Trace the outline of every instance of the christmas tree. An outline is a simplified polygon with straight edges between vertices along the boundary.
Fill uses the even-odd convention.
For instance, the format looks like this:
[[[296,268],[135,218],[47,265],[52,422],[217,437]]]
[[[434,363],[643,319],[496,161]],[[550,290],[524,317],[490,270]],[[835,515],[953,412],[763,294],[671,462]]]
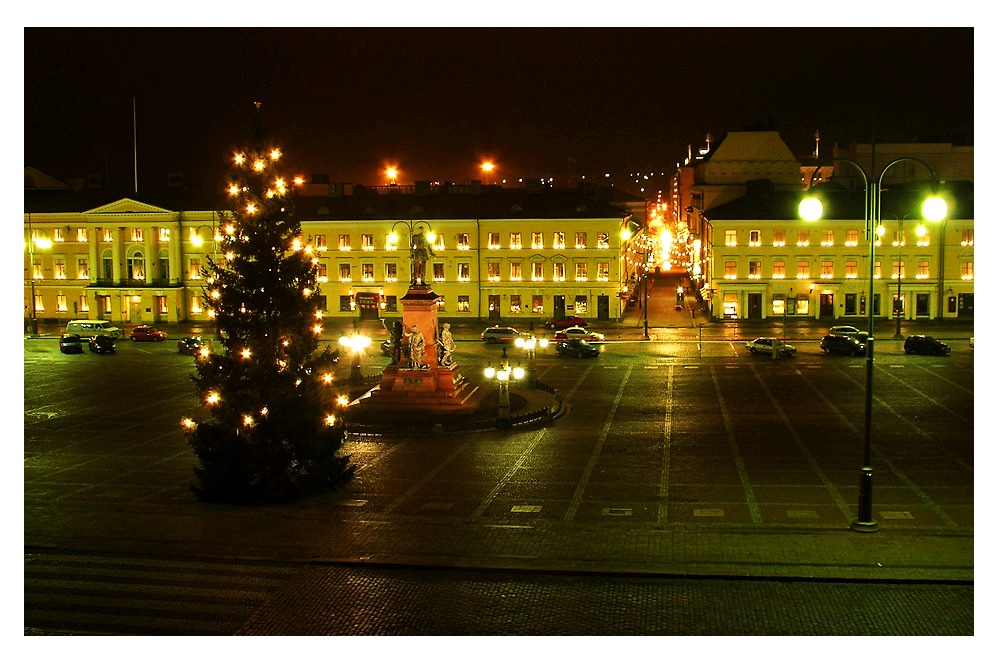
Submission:
[[[214,318],[216,338],[222,349],[199,356],[194,381],[203,406],[203,421],[183,419],[189,442],[199,460],[193,492],[204,501],[250,504],[291,501],[317,492],[333,490],[351,478],[355,469],[341,453],[344,437],[344,425],[334,413],[334,394],[330,387],[337,356],[329,347],[317,353],[323,317],[318,294],[317,265],[310,248],[302,246],[301,227],[293,209],[291,183],[281,175],[281,152],[268,142],[260,123],[258,104],[248,149],[236,153],[228,192],[232,207],[218,231],[220,261],[210,261],[202,274],[206,277],[205,304]]]

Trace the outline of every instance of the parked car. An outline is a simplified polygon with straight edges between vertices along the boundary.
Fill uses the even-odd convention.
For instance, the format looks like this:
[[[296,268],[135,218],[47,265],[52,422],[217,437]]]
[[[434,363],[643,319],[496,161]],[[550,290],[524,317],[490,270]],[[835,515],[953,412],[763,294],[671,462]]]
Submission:
[[[820,347],[823,352],[834,354],[846,354],[854,356],[863,355],[865,352],[865,343],[851,335],[839,334],[830,334],[822,338],[820,343]]]
[[[178,351],[180,354],[196,355],[200,354],[202,348],[206,347],[206,342],[199,336],[183,337],[177,341]]]
[[[545,324],[546,327],[554,329],[564,329],[575,326],[586,327],[588,323],[585,319],[575,316],[566,316],[566,317],[548,320]]]
[[[484,330],[481,334],[481,338],[487,343],[512,343],[519,337],[529,338],[528,334],[523,333],[512,327],[506,326],[495,325]]]
[[[76,353],[83,354],[83,343],[81,337],[77,334],[63,334],[60,339],[59,344],[60,351],[65,354]]]
[[[599,348],[582,339],[567,339],[556,344],[556,350],[559,355],[573,356],[578,358],[595,357],[599,355]]]
[[[868,333],[850,325],[838,325],[830,328],[829,333],[833,335],[845,335],[854,337],[863,343],[867,339]]]
[[[763,337],[758,337],[746,343],[746,347],[751,354],[756,354],[760,353],[769,355],[773,354],[774,344],[777,343],[780,356],[791,356],[798,352],[796,348],[778,339]]]
[[[149,325],[141,324],[134,327],[130,333],[130,337],[133,342],[140,341],[164,341],[167,337],[166,332],[157,329]]]
[[[91,336],[88,340],[88,347],[90,351],[100,354],[111,354],[116,353],[117,349],[115,339],[106,335],[97,335],[95,336]]]
[[[910,335],[905,339],[903,348],[905,354],[934,355],[949,355],[951,350],[950,346],[931,336],[923,335]]]
[[[574,326],[566,329],[557,331],[554,336],[556,341],[571,339],[584,339],[593,342],[600,342],[604,340],[604,335],[597,332],[592,332],[581,326]]]

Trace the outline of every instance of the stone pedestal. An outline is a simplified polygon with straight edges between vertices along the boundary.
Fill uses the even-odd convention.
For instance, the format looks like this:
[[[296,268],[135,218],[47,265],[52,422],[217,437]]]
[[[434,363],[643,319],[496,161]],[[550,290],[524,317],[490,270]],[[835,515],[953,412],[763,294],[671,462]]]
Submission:
[[[437,295],[427,285],[413,284],[402,299],[403,313],[402,323],[404,327],[400,365],[386,366],[379,385],[354,402],[348,412],[362,413],[371,412],[391,416],[392,411],[439,413],[471,412],[477,407],[484,393],[479,386],[471,385],[460,372],[457,364],[438,366],[438,340]],[[411,362],[407,335],[419,330],[425,342],[425,353],[416,368]]]

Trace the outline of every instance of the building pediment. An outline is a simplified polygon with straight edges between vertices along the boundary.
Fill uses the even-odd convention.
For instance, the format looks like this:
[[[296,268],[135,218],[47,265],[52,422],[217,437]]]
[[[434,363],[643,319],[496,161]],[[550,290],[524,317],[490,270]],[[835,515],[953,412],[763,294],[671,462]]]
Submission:
[[[123,198],[118,200],[84,212],[83,214],[88,215],[127,214],[172,214],[172,211],[162,208],[127,198]]]

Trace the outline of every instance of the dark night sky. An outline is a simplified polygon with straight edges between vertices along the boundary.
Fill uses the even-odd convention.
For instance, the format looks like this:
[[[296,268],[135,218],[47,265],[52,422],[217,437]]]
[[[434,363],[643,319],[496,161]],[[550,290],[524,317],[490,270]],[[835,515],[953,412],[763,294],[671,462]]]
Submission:
[[[777,128],[797,155],[812,152],[814,130],[821,130],[825,155],[836,142],[872,141],[887,141],[932,137],[963,144],[973,144],[973,28],[643,28],[200,28],[26,28],[24,32],[24,163],[61,177],[109,170],[113,177],[130,185],[133,162],[133,97],[136,104],[140,187],[157,183],[173,170],[214,182],[225,172],[232,148],[246,139],[253,101],[262,101],[264,123],[284,149],[295,171],[329,173],[333,180],[373,184],[385,182],[380,173],[387,162],[399,164],[402,184],[421,179],[462,181],[479,177],[476,167],[480,155],[496,158],[504,177],[561,175],[572,156],[579,174],[671,171],[690,143],[699,146],[706,136],[755,126]]]

